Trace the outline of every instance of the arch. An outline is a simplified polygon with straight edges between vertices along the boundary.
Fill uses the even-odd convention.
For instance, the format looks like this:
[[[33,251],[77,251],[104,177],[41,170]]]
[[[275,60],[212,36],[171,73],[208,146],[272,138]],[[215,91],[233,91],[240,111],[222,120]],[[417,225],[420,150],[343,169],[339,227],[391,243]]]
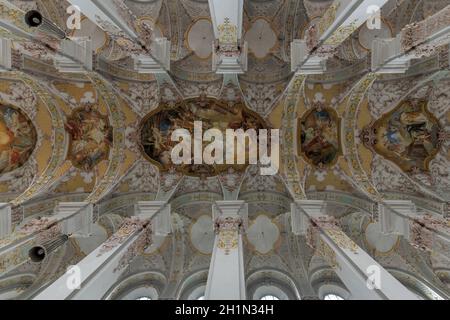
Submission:
[[[386,270],[399,281],[407,288],[414,293],[423,299],[428,300],[439,300],[450,299],[449,295],[438,288],[433,284],[421,277],[408,271],[397,268],[386,267]]]
[[[311,286],[317,294],[319,299],[323,299],[326,294],[335,294],[340,296],[346,299],[351,299],[351,292],[348,290],[334,270],[323,262],[316,260],[318,266],[310,270],[309,279]]]
[[[51,116],[52,128],[52,138],[53,136],[51,155],[47,167],[36,177],[28,188],[12,201],[11,202],[12,206],[17,206],[29,201],[39,195],[46,190],[58,180],[65,172],[69,170],[69,166],[64,164],[65,160],[65,155],[67,142],[67,138],[64,127],[64,122],[62,113],[51,95],[44,91],[45,88],[38,83],[35,79],[28,75],[20,72],[16,77],[32,89],[36,96],[46,107]]]
[[[267,295],[272,295],[281,300],[301,300],[297,284],[293,277],[284,271],[272,268],[265,268],[263,269],[259,269],[254,271],[248,275],[246,280],[247,294],[248,299],[258,300]]]
[[[131,300],[139,298],[141,294],[144,295],[150,295],[150,299],[156,300],[164,289],[167,283],[167,277],[160,272],[156,271],[147,271],[143,272],[137,273],[128,276],[117,282],[112,286],[101,300]]]
[[[186,276],[177,289],[176,298],[180,300],[196,300],[204,295],[206,284],[208,277],[208,269],[204,269],[193,272]]]
[[[106,83],[102,77],[94,73],[90,73],[88,77],[98,90],[98,95],[101,96],[109,110],[109,118],[113,132],[112,146],[108,156],[109,161],[108,166],[103,176],[96,184],[90,194],[85,200],[86,202],[95,203],[104,198],[117,184],[120,180],[119,176],[121,172],[127,171],[123,166],[123,161],[125,154],[126,147],[125,144],[125,133],[124,116],[121,109],[116,95],[111,87]]]
[[[31,287],[36,280],[37,276],[31,273],[23,273],[21,274],[16,274],[12,276],[8,276],[6,277],[0,278],[0,300],[19,299],[22,293],[26,291],[30,287]]]

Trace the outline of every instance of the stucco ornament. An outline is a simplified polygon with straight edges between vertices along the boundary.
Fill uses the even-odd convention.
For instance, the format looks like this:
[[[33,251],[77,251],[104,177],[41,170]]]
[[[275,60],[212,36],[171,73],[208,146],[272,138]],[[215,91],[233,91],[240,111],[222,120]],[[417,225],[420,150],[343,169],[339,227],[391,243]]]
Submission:
[[[143,221],[137,217],[132,217],[125,219],[122,225],[117,232],[112,235],[106,242],[104,242],[97,256],[98,257],[102,256],[103,254],[108,252],[112,250],[123,243],[129,236],[138,231],[143,230],[147,222]]]
[[[129,265],[132,260],[138,255],[144,253],[147,248],[151,246],[152,242],[152,226],[151,222],[147,221],[148,222],[142,221],[142,231],[136,240],[128,247],[126,251],[120,259],[118,265],[114,270],[114,272],[122,270]]]
[[[229,255],[231,250],[237,249],[238,245],[238,239],[239,233],[243,232],[244,228],[243,219],[240,217],[225,216],[225,217],[222,216],[217,218],[214,225],[214,229],[219,238],[217,244],[218,248],[225,251],[225,255]]]

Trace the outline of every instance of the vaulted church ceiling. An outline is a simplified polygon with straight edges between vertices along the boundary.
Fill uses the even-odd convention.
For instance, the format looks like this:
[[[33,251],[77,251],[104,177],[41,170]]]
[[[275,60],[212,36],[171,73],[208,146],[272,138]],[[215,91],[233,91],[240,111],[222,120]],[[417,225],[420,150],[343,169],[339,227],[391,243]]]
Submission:
[[[110,32],[102,29],[86,17],[81,20],[81,29],[75,30],[72,36],[92,36],[93,49],[100,58],[99,66],[111,81],[109,85],[120,105],[122,119],[112,120],[111,108],[95,88],[94,80],[81,77],[82,82],[67,82],[62,76],[43,84],[58,105],[66,132],[67,154],[65,161],[70,161],[74,168],[61,171],[54,178],[61,185],[53,190],[90,192],[111,167],[110,156],[114,149],[115,126],[121,126],[124,147],[120,160],[127,162],[117,172],[131,174],[139,165],[130,166],[135,160],[145,158],[140,147],[139,124],[164,101],[169,102],[206,97],[223,98],[227,90],[222,77],[211,70],[211,45],[214,35],[207,2],[187,1],[156,1],[149,3],[130,1],[120,1],[122,8],[129,7],[129,17],[137,18],[133,26],[137,32],[142,32],[147,24],[153,28],[153,39],[163,36],[171,39],[172,80],[168,80],[157,75],[134,74],[128,70],[130,62],[119,39]],[[356,167],[347,165],[345,125],[347,116],[355,117],[356,142],[366,142],[357,145],[359,167],[381,191],[386,191],[376,174],[382,172],[385,181],[389,171],[393,171],[392,179],[402,181],[402,188],[417,193],[431,191],[447,185],[444,169],[447,160],[445,132],[448,121],[444,97],[445,75],[424,84],[427,74],[401,79],[379,78],[368,87],[367,98],[362,100],[358,111],[353,115],[347,109],[358,82],[358,75],[350,73],[341,75],[345,81],[327,81],[321,76],[311,76],[302,87],[302,95],[297,101],[297,158],[304,191],[338,190],[348,192],[358,192],[358,183],[354,179]],[[305,36],[308,29],[331,6],[331,1],[263,1],[246,1],[244,6],[243,39],[249,44],[248,71],[239,76],[239,89],[246,107],[257,113],[272,126],[281,127],[282,110],[286,102],[286,91],[292,76],[290,69],[290,42],[295,38]],[[356,31],[350,41],[345,41],[328,63],[338,77],[340,68],[356,65],[367,57],[373,37],[388,37],[398,32],[408,23],[429,17],[445,7],[443,0],[417,4],[413,13],[409,1],[403,1],[395,7],[390,4],[383,8],[383,22],[376,36],[364,25]],[[38,116],[26,103],[26,114],[18,118],[29,127],[28,145],[21,146],[22,151],[14,151],[3,171],[2,180],[8,171],[39,170],[30,176],[38,175],[49,159],[49,149],[40,156],[39,149],[49,148],[50,144],[42,144],[42,138],[51,139],[51,128],[40,125],[32,118]],[[57,16],[65,6],[61,3],[43,2],[11,1],[23,10],[40,8],[63,29],[68,29]],[[15,42],[17,51],[43,61],[54,60],[54,54],[41,44],[19,39]],[[3,81],[3,101],[18,114],[22,113],[20,103],[11,99],[31,99],[31,103],[39,103],[39,98],[32,93],[25,97],[13,97],[18,94]],[[87,124],[80,124],[78,119],[88,119],[99,126],[89,129]],[[414,158],[408,162],[399,159],[404,153]],[[400,13],[408,13],[409,19],[399,20]],[[31,92],[22,90],[21,95]],[[17,193],[19,188],[10,187]]]
[[[223,98],[227,90],[221,77],[212,72],[210,47],[213,31],[207,2],[181,1],[157,1],[147,4],[130,1],[124,1],[130,7],[131,17],[136,17],[135,28],[142,31],[142,23],[151,25],[154,29],[154,36],[165,36],[176,40],[172,44],[173,79],[169,81],[157,75],[134,74],[128,71],[129,61],[121,54],[110,32],[102,30],[84,16],[80,32],[86,32],[94,39],[93,48],[101,58],[101,64],[111,61],[102,68],[112,80],[110,85],[123,109],[126,125],[122,125],[128,162],[143,158],[139,140],[139,125],[147,115],[156,111],[161,100],[171,102],[204,97]],[[419,103],[409,92],[413,90],[412,83],[420,83],[426,75],[397,80],[379,79],[368,88],[367,100],[363,100],[356,115],[355,136],[362,142],[372,134],[378,135],[369,147],[361,143],[356,148],[361,170],[370,178],[378,173],[376,162],[391,167],[401,181],[408,181],[403,190],[431,190],[430,181],[439,180],[442,186],[446,185],[445,175],[439,174],[439,178],[433,178],[433,173],[442,173],[443,165],[448,159],[445,149],[446,108],[435,105],[442,102],[442,93],[434,93],[448,80],[437,78],[428,92],[423,90],[426,106],[400,115],[402,106]],[[247,1],[244,7],[244,21],[243,36],[249,46],[248,72],[239,77],[240,90],[246,106],[277,127],[281,127],[281,110],[286,102],[286,90],[291,74],[289,68],[290,42],[285,39],[302,36],[311,25],[330,5],[331,1],[307,1],[297,4],[287,1]],[[346,164],[345,130],[347,109],[358,79],[357,75],[344,76],[344,81],[323,82],[319,76],[312,76],[303,89],[302,96],[298,101],[297,147],[300,167],[304,167],[303,186],[305,191],[333,190],[350,191],[359,185],[352,178],[355,169]],[[109,109],[90,81],[70,84],[61,79],[55,79],[45,85],[63,110],[68,147],[66,160],[70,160],[74,168],[60,180],[62,190],[92,191],[92,182],[103,176],[108,169],[108,159],[113,149],[113,132],[115,125],[110,119]],[[394,18],[409,11],[410,6],[404,1],[395,8],[388,6],[383,9],[384,21],[378,36],[389,36],[411,21],[431,16],[443,8],[442,2],[436,1],[417,6],[415,14],[409,21],[400,22]],[[342,46],[329,63],[337,71],[365,58],[373,34],[364,26],[351,38],[357,40]],[[44,60],[52,58],[44,47],[34,47],[30,41],[18,41],[18,50]],[[64,7],[43,2],[35,5],[21,1],[15,2],[19,7],[26,9],[41,6],[51,17]],[[80,126],[74,118],[81,117],[83,108],[95,109],[87,117],[97,121],[99,127],[88,129],[84,124]],[[34,160],[21,156],[19,167],[28,168]],[[81,171],[95,172],[93,179],[80,176]],[[421,119],[425,121],[425,129],[419,128]],[[406,155],[415,156],[415,160],[405,160]],[[124,165],[122,172],[129,172],[128,165]],[[430,142],[422,135],[432,135]],[[292,19],[293,23],[286,23],[286,19]],[[393,113],[390,120],[387,110]],[[420,147],[418,138],[424,141]],[[40,142],[35,133],[36,144]],[[37,132],[44,130],[37,126]],[[393,124],[398,117],[398,125]],[[402,147],[403,151],[393,150]]]

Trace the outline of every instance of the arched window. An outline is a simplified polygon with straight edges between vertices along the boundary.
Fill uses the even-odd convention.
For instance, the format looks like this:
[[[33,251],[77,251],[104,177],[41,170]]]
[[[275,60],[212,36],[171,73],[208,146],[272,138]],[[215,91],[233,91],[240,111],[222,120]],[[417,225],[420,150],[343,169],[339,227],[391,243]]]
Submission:
[[[187,297],[187,300],[205,300],[205,293],[206,285],[202,285],[204,284],[200,285],[191,290]]]
[[[158,300],[159,295],[157,290],[153,287],[149,286],[140,286],[138,287],[133,289],[129,291],[125,294],[119,297],[120,300]]]
[[[275,269],[267,268],[269,269],[261,269],[250,274],[247,279],[246,283],[247,289],[247,296],[253,300],[296,300],[301,298],[297,289],[295,281],[288,274]]]
[[[286,289],[283,287],[281,288],[275,285],[271,284],[272,285],[263,285],[258,287],[255,291],[253,295],[253,299],[256,300],[289,300],[289,297],[283,289]]]
[[[319,299],[324,300],[352,300],[352,297],[349,291],[342,285],[335,283],[328,283],[320,286],[318,290],[318,295]]]
[[[331,294],[327,294],[324,296],[324,300],[345,300],[344,298],[336,294],[333,294],[329,293]]]
[[[279,298],[273,295],[266,295],[262,297],[261,296],[260,300],[279,300]]]

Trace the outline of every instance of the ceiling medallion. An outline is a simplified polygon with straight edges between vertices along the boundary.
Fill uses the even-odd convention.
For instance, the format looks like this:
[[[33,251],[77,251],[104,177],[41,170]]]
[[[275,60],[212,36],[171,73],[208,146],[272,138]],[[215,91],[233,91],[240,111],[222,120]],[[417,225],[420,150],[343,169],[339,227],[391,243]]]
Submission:
[[[37,132],[32,122],[23,111],[10,105],[0,104],[0,175],[14,170],[23,166],[32,154],[37,142]]]
[[[95,105],[88,104],[88,105],[75,109],[67,119],[65,124],[65,128],[68,133],[70,138],[68,156],[74,167],[78,168],[85,171],[91,171],[100,161],[108,159],[110,147],[113,139],[112,128],[109,123],[108,117],[101,114],[97,110]]]
[[[244,39],[248,44],[249,52],[253,54],[257,59],[263,59],[276,49],[278,43],[277,34],[269,21],[262,17],[259,17],[252,21],[250,28],[245,33]]]
[[[342,153],[340,139],[340,119],[334,109],[320,105],[316,105],[315,107],[307,111],[303,116],[299,118],[298,123],[299,132],[298,147],[299,152],[306,160],[309,163],[320,168],[321,167],[334,165]]]
[[[384,157],[395,163],[405,172],[425,172],[429,171],[429,164],[439,151],[441,143],[440,138],[441,129],[438,121],[427,109],[427,102],[422,100],[417,101],[406,101],[402,103],[392,111],[384,115],[370,126],[364,129],[362,133],[362,139],[365,145]]]
[[[214,41],[214,30],[210,18],[199,18],[191,24],[185,34],[185,43],[187,48],[193,52],[194,52],[195,56],[201,59],[207,59],[211,57],[212,53],[212,47],[211,45]]]
[[[201,121],[203,132],[210,129],[218,129],[225,135],[226,129],[241,129],[245,130],[252,129],[258,130],[267,128],[263,119],[254,112],[250,110],[240,101],[223,101],[203,96],[189,99],[174,104],[164,104],[143,118],[140,125],[140,143],[141,151],[146,159],[157,166],[163,171],[175,170],[186,175],[204,177],[215,176],[232,168],[240,173],[246,168],[247,164],[240,165],[236,164],[172,164],[171,151],[179,142],[171,140],[172,133],[178,129],[186,129],[194,137],[194,122]],[[202,151],[210,143],[202,141]]]

